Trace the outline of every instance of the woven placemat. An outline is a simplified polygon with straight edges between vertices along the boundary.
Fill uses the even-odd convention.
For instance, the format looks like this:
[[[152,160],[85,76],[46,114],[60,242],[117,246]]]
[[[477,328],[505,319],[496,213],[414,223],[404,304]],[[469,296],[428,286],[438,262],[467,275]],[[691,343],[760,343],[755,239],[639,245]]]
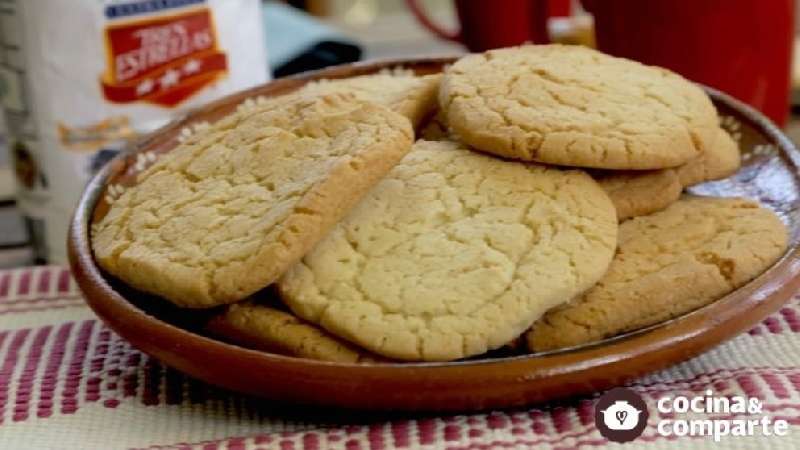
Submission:
[[[0,448],[5,449],[298,449],[404,449],[583,448],[608,446],[593,422],[596,395],[532,408],[467,415],[417,417],[320,412],[310,408],[286,409],[195,381],[141,353],[107,328],[89,309],[66,268],[51,266],[0,271]],[[628,444],[624,448],[800,448],[800,299],[796,299],[747,333],[692,360],[641,379],[628,385],[647,401],[650,417],[643,434]],[[790,422],[788,436],[723,437],[718,444],[709,436],[680,437],[659,435],[657,427],[659,420],[676,418],[676,414],[657,412],[656,401],[665,396],[701,396],[710,388],[716,396],[755,396],[763,402],[763,415]],[[745,414],[728,414],[711,418],[752,418]]]

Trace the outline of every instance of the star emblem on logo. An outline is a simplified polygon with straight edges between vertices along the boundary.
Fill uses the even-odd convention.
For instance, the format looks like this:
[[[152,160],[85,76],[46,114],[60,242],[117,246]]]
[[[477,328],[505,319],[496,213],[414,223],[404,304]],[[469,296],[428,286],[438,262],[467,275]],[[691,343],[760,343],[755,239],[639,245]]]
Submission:
[[[155,83],[150,79],[146,78],[137,85],[136,90],[137,95],[143,95],[148,93],[152,91],[154,87]]]
[[[191,58],[184,64],[182,69],[184,74],[188,75],[196,73],[200,70],[202,63],[196,59]]]
[[[175,85],[180,81],[181,76],[179,71],[172,69],[168,69],[164,74],[164,75],[160,77],[159,81],[161,89],[165,89]]]

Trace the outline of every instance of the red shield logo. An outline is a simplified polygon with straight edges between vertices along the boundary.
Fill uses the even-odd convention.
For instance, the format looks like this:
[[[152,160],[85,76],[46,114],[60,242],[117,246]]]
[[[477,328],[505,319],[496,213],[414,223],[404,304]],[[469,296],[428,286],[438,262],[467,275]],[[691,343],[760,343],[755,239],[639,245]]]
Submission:
[[[143,101],[172,108],[228,72],[226,54],[219,50],[212,14],[207,8],[199,8],[169,16],[131,21],[106,27],[105,40],[107,51],[107,71],[102,75],[101,82],[104,97],[111,102],[124,103]]]

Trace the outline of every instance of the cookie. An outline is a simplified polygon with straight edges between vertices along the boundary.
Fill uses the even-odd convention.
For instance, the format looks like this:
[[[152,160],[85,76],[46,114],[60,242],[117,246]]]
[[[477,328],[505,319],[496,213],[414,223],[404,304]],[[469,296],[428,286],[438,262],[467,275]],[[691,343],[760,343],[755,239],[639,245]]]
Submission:
[[[642,170],[676,167],[700,155],[701,147],[713,140],[717,124],[716,110],[706,94],[697,86],[670,71],[611,56],[580,46],[542,45],[527,45],[464,56],[446,71],[440,89],[440,106],[445,111],[449,127],[467,144],[480,150],[506,157],[552,164],[593,168]]]
[[[713,144],[698,157],[686,164],[676,169],[678,176],[683,187],[689,187],[707,181],[718,180],[732,175],[740,168],[741,162],[740,148],[727,131],[717,127]]]
[[[606,191],[614,204],[620,221],[630,218],[649,214],[662,210],[679,199],[683,189],[706,181],[722,179],[735,173],[740,168],[740,154],[738,146],[727,132],[719,128],[714,143],[704,150],[702,155],[675,169],[663,169],[648,171],[593,171],[592,174]]]
[[[633,217],[645,215],[662,210],[680,198],[683,187],[675,170],[671,169],[661,169],[649,171],[610,171],[596,172],[592,174],[597,180],[600,185],[608,194],[616,209],[618,220],[622,221]]]
[[[594,180],[582,171],[568,171],[506,161],[473,152],[452,141],[417,141],[412,150],[316,247],[276,283],[282,299],[296,315],[376,354],[402,360],[451,360],[484,353],[510,343],[547,310],[571,298],[593,285],[604,274],[616,246],[617,223],[612,203]]]
[[[453,139],[446,123],[446,118],[441,110],[437,110],[435,114],[423,125],[419,133],[419,138],[428,141],[451,140],[459,140],[457,139]]]
[[[409,151],[414,134],[407,118],[378,105],[358,101],[351,96],[329,95],[318,97],[294,95],[263,103],[257,111],[237,112],[194,134],[139,175],[135,183],[113,202],[108,213],[93,226],[92,240],[95,257],[101,267],[133,287],[160,296],[184,307],[206,307],[238,301],[273,282],[315,244],[349,209]]]
[[[342,79],[325,79],[312,82],[303,87],[304,92],[313,94],[334,93],[351,93],[361,100],[373,102],[383,105],[407,117],[415,127],[436,110],[438,90],[442,74],[436,74],[421,76],[416,76],[413,72],[399,70],[394,72],[388,71],[375,74]]]
[[[261,303],[250,301],[245,301],[227,306],[225,311],[211,320],[207,327],[212,334],[228,341],[247,347],[285,355],[332,362],[357,362],[376,361],[377,359],[360,349],[337,339],[317,327],[302,321],[291,314]]]
[[[730,198],[714,198],[686,196],[663,211],[644,217],[637,217],[621,224],[619,230],[619,249],[605,276],[589,291],[567,304],[548,312],[543,318],[536,322],[527,336],[529,348],[533,351],[544,351],[581,345],[654,324],[684,314],[718,299],[754,278],[773,264],[786,250],[788,238],[786,227],[774,213],[749,200]]]

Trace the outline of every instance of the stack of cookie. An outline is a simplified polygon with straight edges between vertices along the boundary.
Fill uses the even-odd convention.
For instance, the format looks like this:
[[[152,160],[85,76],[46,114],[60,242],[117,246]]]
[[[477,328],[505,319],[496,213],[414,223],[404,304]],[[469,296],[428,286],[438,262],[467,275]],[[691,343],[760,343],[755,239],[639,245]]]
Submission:
[[[101,267],[131,286],[187,308],[219,308],[208,328],[214,335],[242,345],[299,357],[348,362],[392,360],[439,361],[467,358],[523,341],[534,352],[582,345],[681,315],[724,296],[766,270],[786,251],[788,233],[779,218],[750,200],[681,196],[684,187],[733,174],[739,167],[738,145],[719,126],[716,110],[702,90],[674,73],[578,47],[528,45],[466,56],[438,75],[418,76],[402,70],[341,80],[319,81],[280,97],[253,99],[228,117],[188,134],[182,143],[142,170],[130,186],[117,187],[107,213],[92,225],[94,256]]]

